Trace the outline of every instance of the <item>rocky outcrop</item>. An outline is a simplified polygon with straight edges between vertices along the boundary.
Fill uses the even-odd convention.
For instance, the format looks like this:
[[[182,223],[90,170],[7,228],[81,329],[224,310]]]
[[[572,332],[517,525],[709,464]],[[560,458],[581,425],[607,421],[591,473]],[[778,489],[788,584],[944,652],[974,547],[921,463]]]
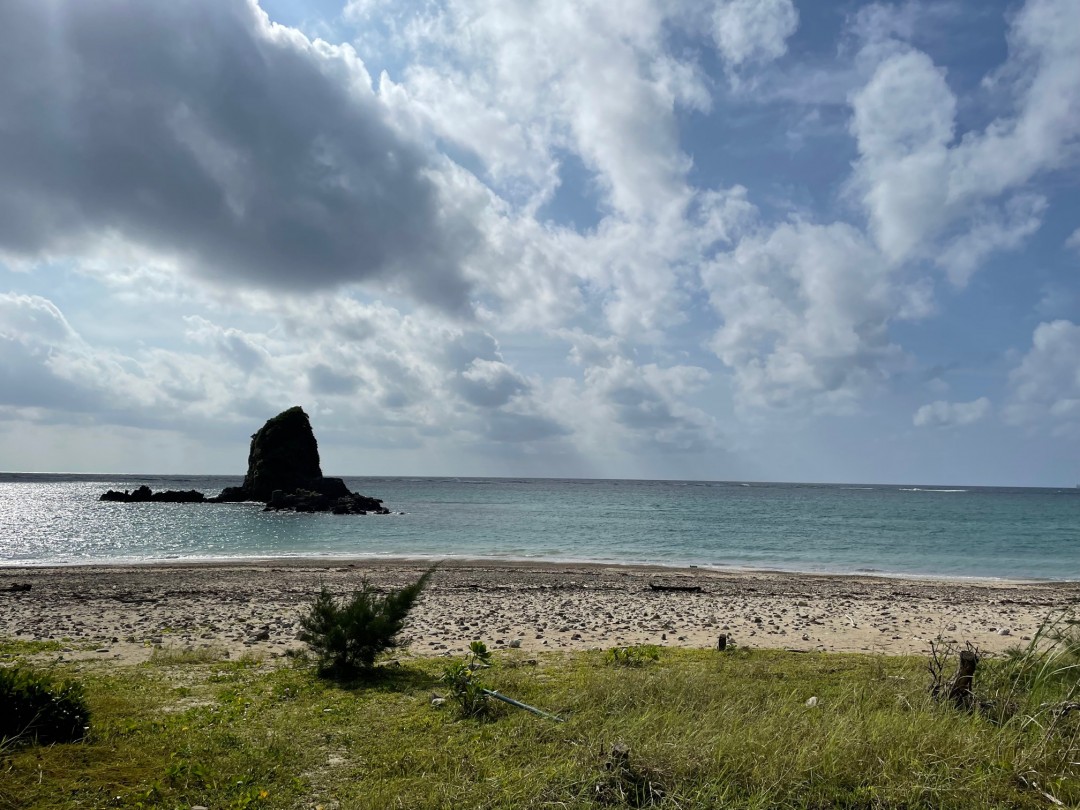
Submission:
[[[172,490],[153,492],[150,487],[143,485],[132,491],[122,491],[110,490],[100,496],[100,501],[111,501],[129,503],[161,502],[172,503],[201,503],[207,500],[204,494],[195,490],[179,491]]]
[[[390,514],[380,500],[351,492],[340,478],[324,477],[321,470],[318,448],[308,415],[297,405],[268,420],[260,430],[253,435],[249,452],[247,474],[239,487],[226,487],[218,496],[207,499],[202,493],[194,491],[181,492],[173,491],[154,493],[145,484],[132,492],[108,491],[99,498],[103,501],[137,502],[234,502],[257,501],[266,503],[266,511],[329,512],[336,514]]]
[[[350,492],[346,489],[346,494],[333,497],[319,492],[299,490],[290,494],[277,489],[267,503],[264,511],[281,511],[314,512],[329,511],[335,514],[389,514],[389,510],[384,507],[382,500]]]
[[[318,447],[308,416],[298,405],[270,419],[252,437],[249,453],[247,473],[241,486],[225,488],[213,501],[221,502],[258,501],[265,503],[267,510],[289,510],[305,512],[330,511],[339,514],[389,513],[380,500],[352,493],[340,478],[322,476]]]

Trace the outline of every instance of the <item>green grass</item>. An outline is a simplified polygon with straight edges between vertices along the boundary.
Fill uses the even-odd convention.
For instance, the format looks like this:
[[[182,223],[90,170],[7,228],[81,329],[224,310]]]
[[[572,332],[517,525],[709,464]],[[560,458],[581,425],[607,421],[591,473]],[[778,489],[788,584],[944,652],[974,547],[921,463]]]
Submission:
[[[437,708],[430,705],[446,660],[412,660],[381,668],[376,680],[346,685],[320,680],[311,664],[212,660],[205,653],[129,667],[94,664],[56,668],[82,681],[93,716],[88,743],[0,751],[0,808],[210,807],[215,808],[552,808],[625,807],[652,799],[670,808],[897,808],[1048,807],[1047,799],[1018,779],[1022,776],[1068,805],[1080,805],[1076,714],[1050,725],[1033,707],[994,719],[934,705],[927,696],[924,659],[739,650],[723,652],[660,650],[659,659],[638,667],[612,665],[602,652],[532,658],[518,650],[499,654],[481,677],[489,687],[567,719],[559,724],[498,704],[486,720],[460,719],[451,702]],[[990,683],[1009,663],[1003,660],[980,664]],[[616,743],[630,750],[622,760],[611,754]]]

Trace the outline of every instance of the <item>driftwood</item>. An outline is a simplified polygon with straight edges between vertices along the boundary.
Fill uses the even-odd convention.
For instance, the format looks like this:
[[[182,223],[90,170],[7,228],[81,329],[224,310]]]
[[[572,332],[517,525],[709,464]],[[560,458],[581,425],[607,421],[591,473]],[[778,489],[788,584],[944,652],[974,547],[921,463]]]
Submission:
[[[695,585],[666,585],[649,582],[649,590],[663,592],[686,592],[699,593],[703,590],[701,586]]]

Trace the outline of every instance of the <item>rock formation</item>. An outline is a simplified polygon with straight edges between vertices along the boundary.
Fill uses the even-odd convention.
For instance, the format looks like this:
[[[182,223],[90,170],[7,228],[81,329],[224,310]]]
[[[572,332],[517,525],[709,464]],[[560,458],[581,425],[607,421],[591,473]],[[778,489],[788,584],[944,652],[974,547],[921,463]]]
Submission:
[[[130,503],[157,502],[180,503],[199,503],[207,501],[204,494],[195,490],[179,491],[171,490],[154,492],[147,485],[142,485],[133,491],[121,491],[110,490],[100,496],[100,501],[112,501]]]
[[[213,500],[217,502],[262,501],[268,510],[329,511],[339,514],[389,513],[380,500],[349,492],[341,478],[324,477],[321,470],[318,447],[308,416],[298,405],[268,420],[260,430],[253,435],[249,452],[247,473],[241,486],[226,488]]]
[[[145,485],[130,493],[110,490],[101,496],[102,501],[141,502],[227,502],[258,501],[266,504],[266,510],[291,510],[301,512],[331,511],[335,514],[389,514],[381,500],[350,492],[341,479],[322,476],[317,443],[308,416],[298,405],[268,420],[261,429],[252,436],[248,460],[248,468],[243,483],[237,487],[227,487],[216,497],[207,499],[199,492],[153,492]]]

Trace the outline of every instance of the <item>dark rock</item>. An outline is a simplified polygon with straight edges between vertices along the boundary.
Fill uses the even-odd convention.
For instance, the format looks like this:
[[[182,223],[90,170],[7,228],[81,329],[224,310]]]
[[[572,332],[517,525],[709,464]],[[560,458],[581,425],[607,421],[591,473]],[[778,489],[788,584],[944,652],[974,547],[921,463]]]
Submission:
[[[285,411],[267,421],[261,429],[253,435],[249,452],[247,473],[240,487],[227,488],[217,497],[218,501],[260,501],[269,504],[276,489],[288,494],[304,490],[319,492],[324,480],[321,470],[317,443],[307,414],[297,405]],[[341,479],[334,479],[343,487]]]
[[[232,502],[259,501],[265,504],[265,511],[330,512],[337,514],[391,514],[380,500],[351,492],[340,478],[324,477],[321,470],[318,448],[308,415],[297,405],[268,420],[260,430],[253,435],[249,451],[248,468],[243,483],[239,486],[225,488],[215,497],[208,499],[201,493],[194,491],[181,492],[173,491],[155,493],[146,485],[141,486],[133,492],[107,491],[100,500],[131,503],[146,502]]]
[[[100,496],[100,501],[112,501],[130,503],[162,502],[171,503],[201,503],[206,501],[205,494],[194,490],[180,491],[172,490],[153,492],[147,485],[143,485],[131,492],[126,490],[122,492],[110,490]]]
[[[241,486],[225,488],[214,500],[219,502],[262,501],[265,505],[264,511],[331,512],[335,514],[391,514],[381,500],[350,492],[342,479],[322,476],[317,442],[308,415],[297,405],[271,419],[252,437],[247,473]]]

